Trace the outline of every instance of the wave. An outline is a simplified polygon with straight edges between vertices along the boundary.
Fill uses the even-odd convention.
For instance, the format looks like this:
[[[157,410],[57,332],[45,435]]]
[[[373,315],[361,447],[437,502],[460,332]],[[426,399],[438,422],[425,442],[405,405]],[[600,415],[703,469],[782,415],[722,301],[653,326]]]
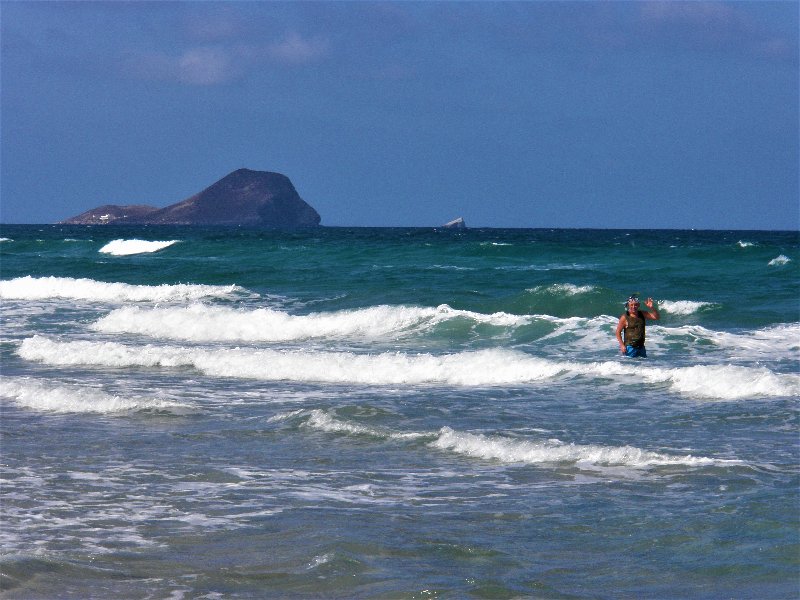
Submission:
[[[304,425],[311,428],[327,432],[352,434],[357,435],[362,435],[384,439],[402,440],[411,439],[417,439],[429,437],[429,434],[412,432],[408,433],[394,432],[390,430],[381,428],[376,428],[340,420],[319,409],[314,409],[308,412],[308,418]]]
[[[561,296],[562,295],[573,296],[592,292],[596,290],[595,286],[589,285],[580,286],[569,283],[557,283],[545,286],[539,286],[525,290],[529,292],[540,293],[544,293]]]
[[[498,344],[534,344],[545,351],[548,344],[567,344],[594,358],[600,348],[613,351],[613,334],[616,318],[608,316],[587,317],[559,317],[543,314],[515,315],[503,312],[487,314],[454,309],[446,305],[431,307],[380,305],[367,308],[295,315],[272,308],[247,309],[196,303],[186,306],[123,306],[111,311],[89,326],[92,330],[108,334],[130,334],[147,336],[156,339],[200,343],[223,342],[299,342],[305,340],[340,340],[397,341],[420,336],[446,337],[455,344],[454,335],[464,335],[478,327],[491,327],[491,331],[484,329],[479,332],[480,341]],[[716,331],[697,325],[670,327],[653,323],[650,328],[652,348],[658,349],[660,344],[675,344],[695,346],[697,342],[709,343],[739,358],[757,358],[766,353],[773,353],[777,344],[786,349],[792,349],[793,340],[800,340],[800,325],[789,325],[742,333]],[[708,310],[716,304],[678,300],[673,305],[666,301],[664,311]],[[461,337],[462,342],[469,343],[470,338]]]
[[[756,246],[756,244],[752,242],[739,240],[738,243],[739,247],[744,248]]]
[[[781,374],[775,373],[764,367],[747,367],[731,365],[696,365],[696,366],[668,369],[653,369],[643,373],[643,377],[650,382],[666,382],[677,392],[693,397],[712,398],[724,400],[736,400],[755,397],[786,396],[800,397],[800,376],[795,374]]]
[[[152,253],[175,244],[179,240],[163,241],[148,241],[136,239],[124,240],[126,239],[117,239],[108,243],[101,248],[98,252],[109,254],[116,256],[124,256],[145,253]]]
[[[692,314],[704,309],[717,306],[715,303],[699,301],[683,300],[674,301],[666,300],[662,300],[658,302],[658,307],[673,315],[685,315]]]
[[[783,324],[753,331],[738,333],[711,330],[698,325],[687,326],[675,328],[661,328],[662,334],[667,337],[676,336],[689,336],[696,341],[701,340],[710,342],[717,346],[734,352],[740,355],[744,352],[751,354],[767,354],[774,357],[776,348],[792,351],[800,350],[800,323]]]
[[[79,279],[59,277],[36,277],[26,276],[0,282],[0,298],[27,300],[58,299],[71,299],[106,302],[149,301],[155,302],[196,300],[208,297],[225,297],[244,289],[234,285],[222,286],[190,284],[134,285],[122,283],[109,283],[86,279]]]
[[[5,237],[0,237],[0,242],[9,242],[13,241],[13,239]]]
[[[330,337],[354,336],[372,338],[401,335],[421,327],[430,327],[452,319],[465,319],[476,323],[507,327],[512,327],[529,323],[532,319],[503,313],[485,314],[453,309],[445,304],[435,308],[379,305],[369,308],[303,315],[291,315],[284,312],[265,308],[250,310],[195,304],[187,307],[159,307],[155,308],[123,307],[113,311],[92,325],[93,329],[107,333],[131,333],[176,340],[203,342],[212,341],[283,341]]]
[[[610,379],[621,385],[628,383],[666,384],[672,391],[695,398],[729,400],[800,395],[800,375],[775,373],[763,367],[704,365],[667,369],[620,361],[584,363],[543,359],[514,350],[492,349],[441,355],[396,352],[373,354],[322,351],[239,348],[210,349],[159,345],[125,345],[114,342],[77,341],[61,342],[37,335],[23,340],[17,351],[22,358],[54,365],[84,365],[128,368],[143,367],[193,368],[209,376],[263,380],[376,385],[448,385],[472,387],[503,385],[524,385],[538,382],[566,380],[576,377]]]
[[[779,266],[784,265],[792,261],[790,258],[782,254],[777,257],[771,260],[768,264],[770,266]]]
[[[10,399],[20,406],[38,411],[62,413],[99,413],[104,414],[126,412],[153,411],[183,414],[196,411],[190,405],[156,398],[127,398],[108,394],[99,389],[81,386],[51,383],[25,378],[3,378],[0,382],[0,397]]]
[[[677,456],[645,450],[631,446],[622,446],[580,445],[572,443],[565,443],[554,439],[541,442],[515,439],[506,437],[458,432],[444,426],[431,446],[464,455],[488,460],[492,459],[505,463],[543,464],[562,463],[599,466],[623,466],[637,468],[668,465],[700,466],[722,464],[741,464],[740,461],[714,459],[689,455]]]
[[[668,465],[697,466],[743,464],[737,460],[717,459],[687,455],[682,456],[650,451],[627,445],[623,446],[583,445],[563,442],[557,439],[535,440],[461,432],[446,426],[437,431],[427,432],[398,432],[383,428],[372,427],[337,418],[328,412],[318,409],[307,411],[299,410],[271,419],[276,420],[302,419],[302,426],[324,432],[391,440],[426,440],[429,447],[484,460],[495,460],[505,464],[567,464],[581,466],[621,466],[635,468],[645,468]]]

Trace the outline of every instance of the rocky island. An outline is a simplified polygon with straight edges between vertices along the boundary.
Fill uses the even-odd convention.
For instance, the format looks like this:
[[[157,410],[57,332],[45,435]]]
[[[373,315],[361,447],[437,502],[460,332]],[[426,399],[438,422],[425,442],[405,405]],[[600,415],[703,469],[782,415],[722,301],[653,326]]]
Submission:
[[[104,205],[65,220],[61,224],[190,225],[236,225],[288,229],[315,227],[320,224],[320,214],[300,197],[288,177],[279,173],[239,169],[226,176],[202,191],[182,201],[162,208],[146,205]]]

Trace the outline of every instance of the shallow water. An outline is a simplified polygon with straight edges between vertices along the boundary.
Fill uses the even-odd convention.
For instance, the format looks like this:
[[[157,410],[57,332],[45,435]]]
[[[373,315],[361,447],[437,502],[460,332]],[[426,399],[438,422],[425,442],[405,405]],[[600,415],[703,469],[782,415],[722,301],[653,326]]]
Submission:
[[[302,597],[785,598],[796,596],[799,588],[798,398],[800,394],[800,252],[797,232],[331,229],[292,233],[216,229],[2,226],[0,247],[2,460],[2,591],[9,598],[91,597],[206,598]],[[624,300],[634,290],[656,299],[663,318],[648,324],[648,360],[622,359],[612,334]]]

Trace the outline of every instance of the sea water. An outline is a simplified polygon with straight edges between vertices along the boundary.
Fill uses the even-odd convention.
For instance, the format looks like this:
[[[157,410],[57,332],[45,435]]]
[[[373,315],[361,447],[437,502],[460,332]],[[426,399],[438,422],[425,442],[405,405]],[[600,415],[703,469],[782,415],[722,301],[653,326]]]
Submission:
[[[796,598],[800,592],[800,503],[798,401],[800,394],[800,246],[797,232],[368,229],[326,228],[291,233],[232,228],[1,226],[0,239],[2,466],[0,549],[2,594],[9,598]],[[647,360],[622,358],[613,331],[631,293],[654,298],[662,319],[647,322]]]

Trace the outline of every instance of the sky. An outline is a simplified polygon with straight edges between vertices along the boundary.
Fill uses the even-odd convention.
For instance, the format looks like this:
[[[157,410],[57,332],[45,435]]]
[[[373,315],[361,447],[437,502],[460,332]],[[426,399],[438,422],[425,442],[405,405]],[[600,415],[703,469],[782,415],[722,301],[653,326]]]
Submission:
[[[329,226],[437,226],[461,216],[468,227],[746,229],[800,229],[798,1],[726,2],[12,2],[0,1],[0,223],[53,223],[103,204],[149,204],[162,207],[185,199],[239,168],[282,172]]]

